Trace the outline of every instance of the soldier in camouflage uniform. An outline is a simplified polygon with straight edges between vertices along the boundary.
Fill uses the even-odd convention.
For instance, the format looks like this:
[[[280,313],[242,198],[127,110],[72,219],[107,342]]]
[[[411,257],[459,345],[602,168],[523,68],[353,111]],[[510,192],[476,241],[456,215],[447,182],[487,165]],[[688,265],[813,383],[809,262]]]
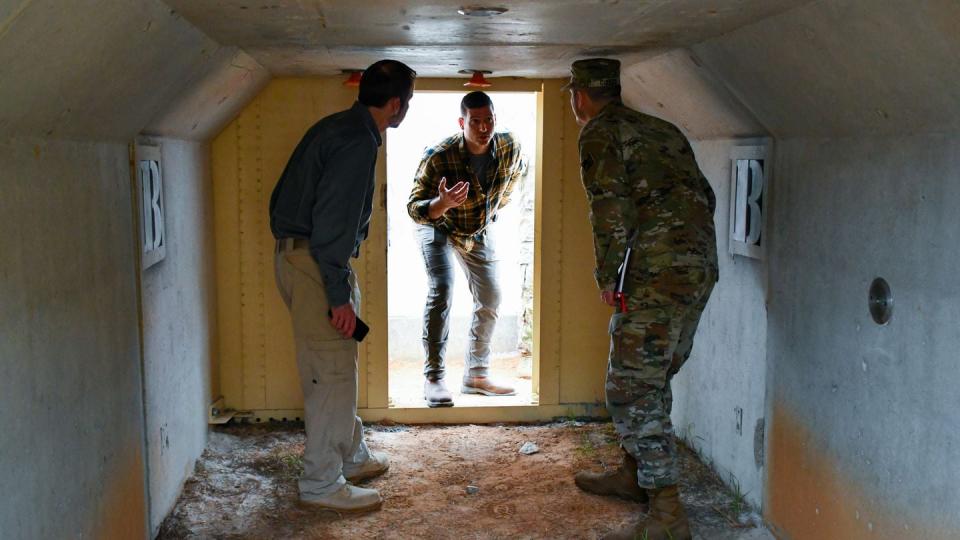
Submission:
[[[672,401],[670,382],[689,356],[697,325],[717,278],[716,240],[713,217],[716,204],[714,193],[699,168],[689,142],[673,124],[628,108],[620,100],[619,61],[606,59],[576,61],[571,68],[571,105],[582,129],[579,139],[582,181],[590,204],[596,255],[595,275],[603,301],[618,308],[610,321],[611,344],[606,385],[606,401],[626,455],[620,469],[602,474],[582,472],[576,476],[577,485],[588,492],[625,497],[648,505],[647,517],[608,538],[690,539],[689,525],[677,491],[676,447],[670,417]],[[633,250],[624,278],[625,310],[621,308],[614,291],[620,280],[620,269],[627,247]]]

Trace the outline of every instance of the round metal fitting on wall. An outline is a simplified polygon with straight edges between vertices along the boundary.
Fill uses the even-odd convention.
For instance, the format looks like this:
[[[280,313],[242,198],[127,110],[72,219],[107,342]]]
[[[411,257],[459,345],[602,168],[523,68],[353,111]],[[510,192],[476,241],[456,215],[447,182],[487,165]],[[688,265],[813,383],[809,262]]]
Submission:
[[[874,321],[880,325],[884,325],[888,323],[892,316],[894,302],[891,290],[889,285],[885,279],[878,277],[872,283],[870,287],[868,304],[871,315]]]

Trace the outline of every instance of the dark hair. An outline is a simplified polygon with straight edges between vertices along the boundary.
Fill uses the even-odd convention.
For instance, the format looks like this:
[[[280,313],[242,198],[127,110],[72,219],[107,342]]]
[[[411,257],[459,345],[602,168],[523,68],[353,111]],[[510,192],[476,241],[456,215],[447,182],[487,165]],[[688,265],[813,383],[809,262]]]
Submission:
[[[602,102],[610,100],[620,100],[621,96],[621,85],[606,87],[580,88],[590,97],[590,99],[596,102]]]
[[[492,101],[488,94],[481,91],[474,91],[465,95],[462,100],[460,106],[461,116],[466,117],[468,109],[472,109],[486,107],[490,107],[491,111],[494,109]]]
[[[416,76],[416,72],[406,65],[398,61],[392,60],[381,60],[371,65],[363,72],[360,83],[358,101],[365,106],[376,107],[383,107],[391,98],[398,97],[405,103],[410,95]]]

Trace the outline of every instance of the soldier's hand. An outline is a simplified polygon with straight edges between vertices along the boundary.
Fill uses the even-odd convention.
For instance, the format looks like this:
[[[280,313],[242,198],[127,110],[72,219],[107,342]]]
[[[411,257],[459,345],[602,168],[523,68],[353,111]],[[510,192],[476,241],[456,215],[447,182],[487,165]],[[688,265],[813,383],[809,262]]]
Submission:
[[[601,301],[611,306],[616,306],[617,304],[614,291],[605,290],[601,292]]]
[[[439,203],[443,209],[448,209],[458,207],[466,200],[469,189],[469,182],[459,181],[453,186],[447,189],[447,181],[445,177],[442,177],[439,184]]]

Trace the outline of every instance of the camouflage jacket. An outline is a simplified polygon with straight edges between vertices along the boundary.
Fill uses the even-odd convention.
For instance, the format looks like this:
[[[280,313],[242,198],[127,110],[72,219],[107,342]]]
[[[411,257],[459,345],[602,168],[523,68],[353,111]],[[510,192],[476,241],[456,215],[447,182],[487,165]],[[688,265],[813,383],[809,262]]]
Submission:
[[[590,216],[594,234],[596,261],[595,276],[600,289],[611,290],[615,287],[628,240],[635,233],[634,251],[630,265],[632,275],[639,271],[650,272],[666,267],[701,266],[717,269],[716,240],[713,218],[716,202],[714,192],[699,168],[690,144],[678,128],[668,122],[633,110],[618,102],[609,104],[582,129],[579,138],[582,180],[590,205]]]

